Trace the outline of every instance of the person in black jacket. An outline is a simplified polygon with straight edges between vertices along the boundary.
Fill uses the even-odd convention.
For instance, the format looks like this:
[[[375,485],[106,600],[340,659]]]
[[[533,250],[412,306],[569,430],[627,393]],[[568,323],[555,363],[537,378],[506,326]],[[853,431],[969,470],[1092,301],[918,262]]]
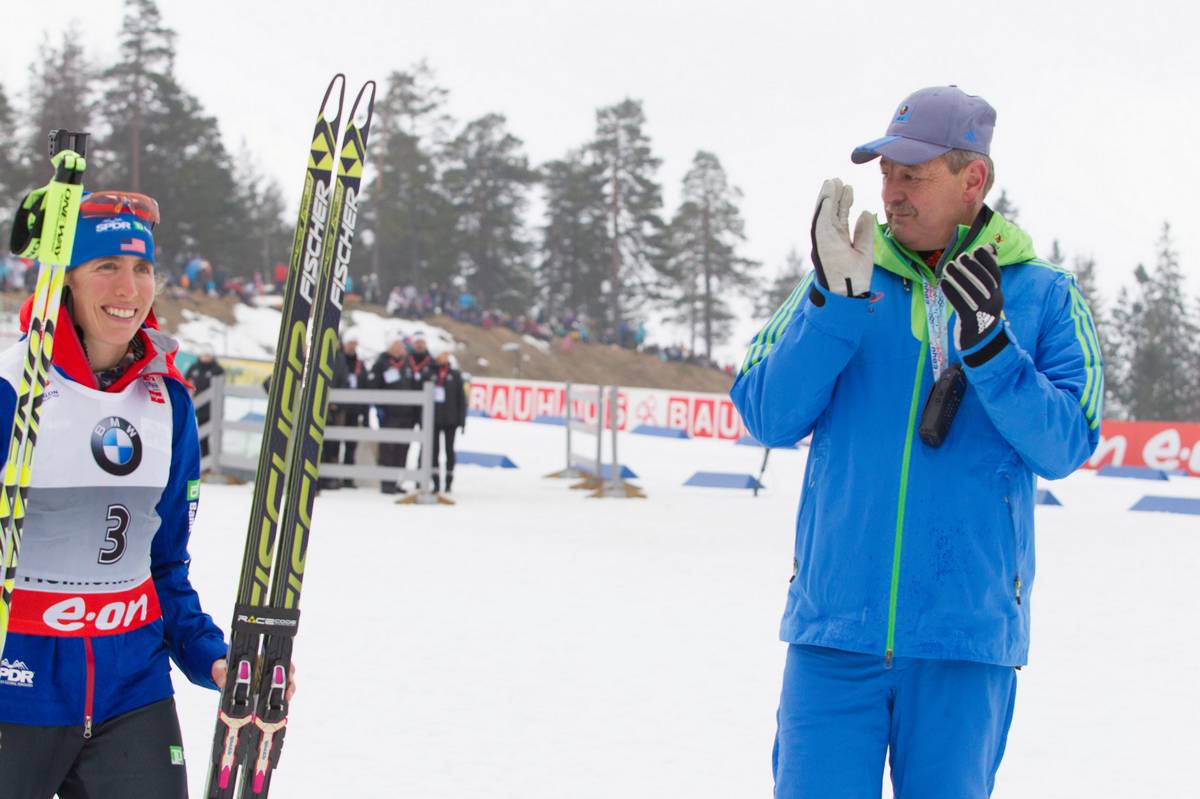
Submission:
[[[380,355],[371,368],[371,385],[376,389],[401,390],[408,387],[404,385],[403,372],[409,356],[403,338],[397,336],[390,341],[388,349]],[[381,428],[400,428],[413,427],[411,407],[379,405],[376,410]],[[405,443],[380,443],[378,462],[380,466],[402,468],[406,466],[409,445]],[[390,494],[397,493],[398,487],[396,481],[385,480],[381,482],[381,493]]]
[[[343,387],[351,389],[367,388],[371,383],[366,364],[357,355],[358,336],[353,331],[345,335],[341,352],[344,369]],[[361,404],[349,404],[342,407],[344,418],[342,424],[352,427],[364,427],[368,426],[369,406]],[[355,461],[357,441],[345,441],[342,446],[342,464],[353,465]],[[353,480],[348,478],[344,480],[345,487],[353,487]]]
[[[344,352],[344,343],[333,356],[333,379],[332,388],[337,389],[348,388],[349,367]],[[332,439],[326,434],[323,440],[320,460],[321,464],[339,464],[342,441]],[[346,425],[346,407],[339,403],[330,402],[327,407],[326,420],[326,427]],[[319,488],[323,490],[341,488],[343,484],[341,480],[334,477],[322,476],[319,481]]]
[[[441,351],[436,358],[433,374],[435,385],[435,424],[433,434],[432,459],[432,482],[434,494],[440,490],[441,483],[439,477],[441,444],[444,439],[446,461],[444,486],[447,493],[451,492],[456,458],[455,439],[456,429],[465,432],[466,412],[466,402],[462,374],[451,365],[449,352]]]
[[[225,374],[224,369],[216,360],[212,345],[203,344],[197,347],[197,359],[188,369],[184,377],[193,387],[193,396],[208,389],[211,385],[214,378]],[[198,428],[211,420],[211,401],[198,406],[195,413]],[[209,441],[207,435],[200,440],[201,458],[206,457],[209,453]]]
[[[413,339],[410,352],[401,371],[402,379],[402,389],[411,391],[421,391],[425,383],[433,379],[434,363],[424,338],[418,336]],[[414,428],[422,423],[420,406],[410,406],[403,409],[407,412],[405,427]]]
[[[445,490],[447,494],[454,485],[454,471],[455,457],[454,440],[456,431],[467,431],[467,397],[462,385],[462,373],[450,365],[450,353],[439,353],[433,368],[433,493],[437,493],[442,485],[439,477],[443,467],[439,460],[442,453],[442,441],[445,440],[446,466]]]

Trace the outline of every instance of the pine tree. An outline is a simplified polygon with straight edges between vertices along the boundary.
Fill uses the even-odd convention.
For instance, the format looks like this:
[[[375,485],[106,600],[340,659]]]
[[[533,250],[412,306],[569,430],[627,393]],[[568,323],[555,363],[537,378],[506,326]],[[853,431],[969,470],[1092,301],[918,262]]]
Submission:
[[[40,50],[40,57],[30,64],[25,123],[10,141],[20,142],[14,153],[8,154],[10,171],[8,180],[12,193],[19,196],[47,182],[52,172],[47,160],[48,133],[59,128],[95,133],[94,114],[96,102],[93,89],[95,70],[86,57],[80,43],[82,37],[76,25],[72,23],[63,34],[60,45],[56,47],[44,36]],[[94,186],[103,178],[104,155],[94,136],[89,141],[87,183]]]
[[[1191,362],[1188,370],[1192,378],[1190,391],[1191,401],[1185,412],[1184,419],[1193,422],[1200,422],[1200,342],[1194,341],[1191,354]],[[1200,295],[1198,295],[1193,303],[1192,314],[1191,318],[1200,326]]]
[[[1119,308],[1116,313],[1120,335],[1121,375],[1118,395],[1124,408],[1134,420],[1179,420],[1188,417],[1195,404],[1195,382],[1194,367],[1197,357],[1197,339],[1200,329],[1185,296],[1183,275],[1171,235],[1169,223],[1164,223],[1157,245],[1157,261],[1153,274],[1140,265],[1135,269],[1136,293],[1132,298],[1123,288]]]
[[[545,222],[542,226],[537,274],[539,293],[544,297],[548,316],[583,313],[592,319],[602,319],[606,310],[605,299],[601,287],[607,274],[611,250],[607,208],[604,197],[604,167],[581,150],[567,153],[564,159],[548,162],[541,168],[541,180],[545,190]]]
[[[755,316],[764,320],[768,318],[783,305],[809,270],[805,265],[804,258],[794,246],[785,257],[783,265],[765,293],[756,298],[754,309]]]
[[[256,235],[245,226],[246,210],[240,203],[230,156],[223,144],[215,118],[205,115],[199,101],[180,86],[174,76],[174,32],[166,27],[153,0],[128,0],[120,34],[121,60],[107,69],[104,114],[110,133],[106,141],[114,161],[105,171],[110,185],[150,194],[159,202],[164,222],[156,232],[159,264],[178,263],[193,255],[202,255],[217,265],[235,266],[228,261],[248,248],[246,240]]]
[[[1010,222],[1016,223],[1019,213],[1017,208],[1008,197],[1006,190],[1002,189],[1000,195],[995,202],[991,205],[992,209]]]
[[[442,183],[457,217],[456,254],[468,287],[485,307],[494,307],[513,313],[526,312],[530,307],[532,276],[528,257],[531,248],[523,232],[523,216],[527,203],[527,192],[536,177],[521,149],[524,144],[506,129],[506,119],[500,114],[489,114],[467,124],[446,149],[447,166]]]
[[[1051,263],[1061,266],[1066,262],[1066,255],[1062,250],[1058,239],[1054,239],[1051,246],[1051,250],[1046,259]]]
[[[422,61],[408,71],[392,72],[376,107],[370,159],[377,173],[366,189],[370,201],[364,204],[363,228],[369,232],[370,271],[378,274],[384,287],[409,283],[425,287],[439,281],[445,287],[457,273],[453,247],[456,223],[454,209],[441,187],[442,153],[450,120],[443,110],[448,92],[436,84],[432,70]]]
[[[1095,275],[1096,263],[1094,257],[1078,255],[1073,259],[1075,279],[1079,290],[1092,314],[1104,362],[1105,393],[1104,398],[1106,415],[1113,416],[1117,415],[1121,409],[1120,393],[1118,389],[1120,375],[1114,361],[1117,351],[1114,335],[1116,327],[1111,312],[1098,288]]]
[[[1136,294],[1127,286],[1122,286],[1110,313],[1112,337],[1109,347],[1105,352],[1106,364],[1105,374],[1106,386],[1106,415],[1112,418],[1131,419],[1129,403],[1132,393],[1130,381],[1134,351],[1137,331],[1141,328],[1143,307],[1140,288]],[[1144,268],[1140,264],[1134,272],[1135,285],[1141,286],[1136,281],[1139,274],[1145,275]]]
[[[661,188],[654,178],[661,161],[652,154],[649,137],[644,130],[646,122],[641,102],[627,99],[615,105],[597,110],[596,134],[591,147],[605,174],[605,195],[611,244],[608,282],[609,322],[615,332],[620,329],[628,311],[640,309],[647,301],[662,297],[662,281],[666,264],[664,241],[664,224],[660,216],[662,205]]]
[[[119,164],[116,171],[124,178],[121,184],[133,191],[144,191],[144,173],[148,165],[153,175],[155,166],[142,164],[147,154],[169,149],[169,144],[153,138],[155,123],[167,113],[180,90],[173,77],[175,32],[165,26],[154,0],[126,0],[120,35],[121,60],[105,71],[104,77],[111,85],[105,95],[104,109],[114,127],[108,141]]]
[[[21,196],[15,183],[15,154],[7,148],[0,148],[0,198],[10,205],[17,203]],[[13,110],[4,87],[0,84],[0,135],[7,141],[17,141],[17,136]],[[7,248],[9,240],[9,232],[10,216],[5,213],[0,213],[0,246]]]
[[[238,239],[239,249],[232,257],[232,263],[236,265],[235,273],[250,278],[257,270],[269,281],[274,263],[288,261],[292,242],[292,232],[281,188],[276,180],[263,173],[256,159],[244,143],[237,160],[238,202],[246,211],[244,226],[248,236]]]
[[[744,225],[738,205],[742,195],[736,187],[731,186],[719,159],[712,153],[699,151],[683,181],[682,202],[670,225],[671,257],[669,265],[670,274],[682,288],[682,301],[673,303],[682,313],[676,318],[689,324],[694,350],[697,332],[702,336],[705,355],[711,359],[714,339],[727,337],[733,316],[729,303],[730,294],[747,294],[752,284],[752,273],[759,264],[737,255],[737,246],[745,240]]]

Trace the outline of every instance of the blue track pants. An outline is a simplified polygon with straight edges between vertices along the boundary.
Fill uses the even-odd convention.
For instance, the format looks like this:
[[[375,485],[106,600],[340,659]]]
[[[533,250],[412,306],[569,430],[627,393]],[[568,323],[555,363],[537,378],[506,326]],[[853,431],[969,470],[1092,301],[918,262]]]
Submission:
[[[1012,667],[948,660],[896,658],[888,669],[882,657],[819,647],[791,645],[788,650],[773,761],[776,799],[880,799],[885,755],[889,762],[895,799],[985,799],[990,795],[1005,746],[1015,701],[1016,673]]]

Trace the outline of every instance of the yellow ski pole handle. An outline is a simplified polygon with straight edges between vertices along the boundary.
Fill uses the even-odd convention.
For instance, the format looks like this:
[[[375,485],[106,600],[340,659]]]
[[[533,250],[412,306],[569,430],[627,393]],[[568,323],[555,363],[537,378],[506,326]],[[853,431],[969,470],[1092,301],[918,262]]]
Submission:
[[[2,655],[10,617],[25,511],[25,503],[31,479],[34,450],[39,427],[40,406],[52,358],[54,335],[67,267],[70,262],[83,187],[82,177],[86,166],[84,156],[87,134],[58,130],[50,134],[50,156],[57,172],[49,186],[42,206],[45,210],[38,253],[40,265],[24,362],[0,493],[0,651]]]

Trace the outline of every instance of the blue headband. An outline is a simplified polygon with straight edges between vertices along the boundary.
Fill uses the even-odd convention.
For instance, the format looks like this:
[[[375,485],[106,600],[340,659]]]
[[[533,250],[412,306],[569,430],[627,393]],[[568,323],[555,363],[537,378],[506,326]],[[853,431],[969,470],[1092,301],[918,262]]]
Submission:
[[[68,268],[73,268],[89,261],[99,258],[130,255],[155,263],[155,245],[150,227],[131,214],[121,214],[116,216],[98,217],[80,217],[77,224],[71,260]]]

